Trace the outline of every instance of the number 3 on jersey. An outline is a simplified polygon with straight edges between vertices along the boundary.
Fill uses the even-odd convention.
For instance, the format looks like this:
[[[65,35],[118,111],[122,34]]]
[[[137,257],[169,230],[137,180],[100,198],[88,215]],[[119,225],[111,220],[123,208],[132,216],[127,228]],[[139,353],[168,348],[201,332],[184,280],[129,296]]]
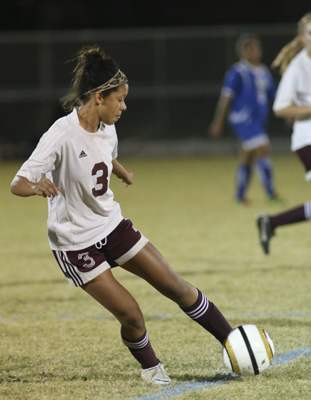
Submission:
[[[103,196],[101,195],[105,194],[108,188],[108,169],[105,163],[104,162],[100,162],[100,163],[95,164],[92,170],[92,176],[96,176],[96,185],[97,186],[92,189],[92,193],[94,197]]]

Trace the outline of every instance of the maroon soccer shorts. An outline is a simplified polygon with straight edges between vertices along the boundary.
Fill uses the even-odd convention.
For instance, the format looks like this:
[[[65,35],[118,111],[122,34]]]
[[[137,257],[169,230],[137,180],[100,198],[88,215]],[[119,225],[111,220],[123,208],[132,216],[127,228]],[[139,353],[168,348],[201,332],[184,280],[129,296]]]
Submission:
[[[65,251],[53,250],[53,253],[60,267],[68,281],[76,286],[80,286],[88,282],[109,268],[124,264],[132,258],[148,243],[148,239],[133,227],[132,222],[128,219],[123,219],[119,225],[105,238],[91,246],[77,251]]]
[[[305,170],[305,177],[307,181],[311,181],[311,146],[309,145],[302,148],[295,151],[295,152],[304,166]]]

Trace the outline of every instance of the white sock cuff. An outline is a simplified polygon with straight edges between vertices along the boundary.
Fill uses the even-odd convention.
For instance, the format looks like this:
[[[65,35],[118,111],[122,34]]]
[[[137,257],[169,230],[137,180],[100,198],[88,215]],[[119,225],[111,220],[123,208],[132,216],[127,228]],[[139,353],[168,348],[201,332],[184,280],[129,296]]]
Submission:
[[[305,218],[306,220],[310,220],[311,218],[311,202],[305,202],[304,205],[304,210]]]
[[[122,337],[123,342],[128,348],[133,349],[139,349],[143,348],[148,344],[149,340],[149,338],[147,333],[146,331],[145,337],[144,335],[143,339],[138,342],[131,342],[126,340]]]
[[[186,313],[191,319],[195,320],[201,317],[207,310],[209,305],[209,301],[208,300],[202,292],[202,296],[201,301],[197,308],[194,310]]]

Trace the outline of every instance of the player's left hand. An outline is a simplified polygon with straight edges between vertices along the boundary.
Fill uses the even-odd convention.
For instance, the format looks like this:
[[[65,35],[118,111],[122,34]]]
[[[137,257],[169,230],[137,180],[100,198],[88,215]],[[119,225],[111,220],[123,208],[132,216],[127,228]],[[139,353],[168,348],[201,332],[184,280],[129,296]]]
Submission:
[[[129,171],[127,171],[127,175],[122,178],[122,182],[125,183],[126,187],[128,187],[128,186],[133,184],[133,174],[134,176],[133,172]]]

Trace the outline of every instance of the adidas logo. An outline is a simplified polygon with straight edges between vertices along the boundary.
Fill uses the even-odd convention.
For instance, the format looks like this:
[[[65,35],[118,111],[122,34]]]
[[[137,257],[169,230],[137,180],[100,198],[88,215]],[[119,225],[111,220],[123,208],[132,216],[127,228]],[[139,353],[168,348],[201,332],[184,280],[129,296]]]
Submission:
[[[87,157],[87,154],[82,150],[80,154],[79,153],[79,158]]]

